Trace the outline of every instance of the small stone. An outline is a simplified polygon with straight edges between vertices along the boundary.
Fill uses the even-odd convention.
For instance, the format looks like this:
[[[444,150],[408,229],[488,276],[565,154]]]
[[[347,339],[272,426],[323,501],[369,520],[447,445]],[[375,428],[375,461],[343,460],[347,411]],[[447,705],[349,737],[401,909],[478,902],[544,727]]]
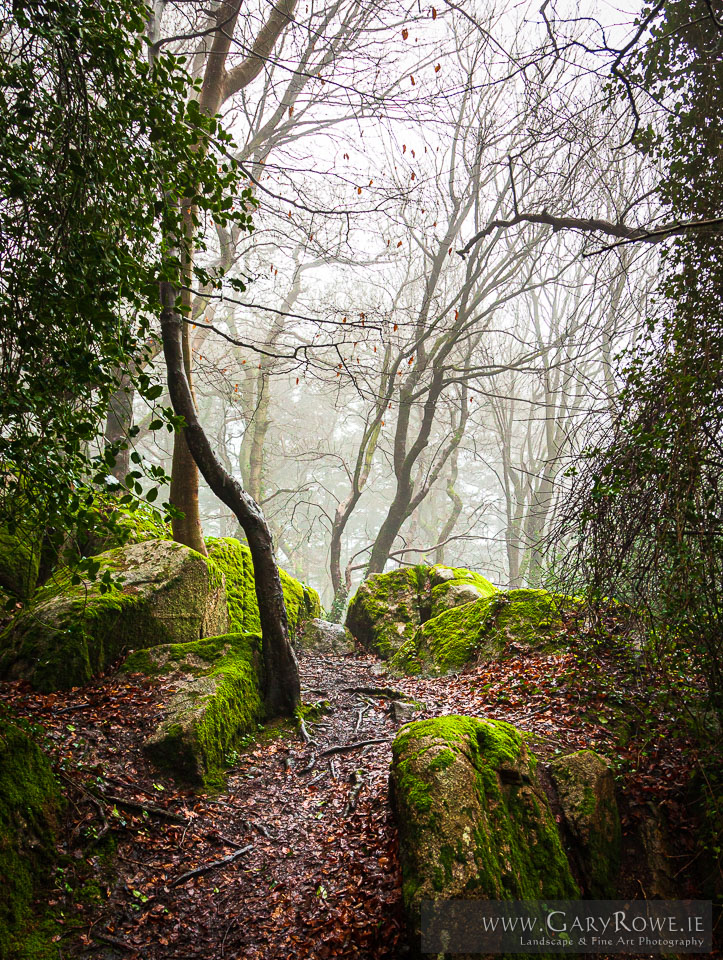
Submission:
[[[416,704],[402,701],[393,701],[391,704],[391,712],[394,720],[398,723],[404,723],[410,721],[419,708]]]

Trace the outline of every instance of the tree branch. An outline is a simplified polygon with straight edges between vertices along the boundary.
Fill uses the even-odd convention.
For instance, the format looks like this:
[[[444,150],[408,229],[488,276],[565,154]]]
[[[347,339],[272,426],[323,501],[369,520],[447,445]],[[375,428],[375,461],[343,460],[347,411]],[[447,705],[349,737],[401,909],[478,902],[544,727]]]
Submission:
[[[701,220],[675,222],[652,228],[632,227],[622,223],[616,223],[600,218],[582,218],[557,216],[544,212],[540,214],[531,214],[521,213],[507,220],[497,219],[492,221],[472,238],[458,253],[463,259],[474,245],[498,229],[508,229],[522,223],[526,223],[551,226],[554,232],[566,229],[601,233],[628,242],[637,241],[651,243],[658,243],[670,236],[693,232],[710,230],[723,225],[723,217]]]

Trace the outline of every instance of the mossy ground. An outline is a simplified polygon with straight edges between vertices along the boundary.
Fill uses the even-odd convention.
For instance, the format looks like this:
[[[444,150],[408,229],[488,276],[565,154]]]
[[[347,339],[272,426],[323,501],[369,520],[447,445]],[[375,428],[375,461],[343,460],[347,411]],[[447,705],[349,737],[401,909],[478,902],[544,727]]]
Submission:
[[[147,742],[146,751],[158,766],[183,779],[202,784],[208,790],[217,790],[224,785],[224,772],[233,753],[245,736],[256,732],[263,717],[261,639],[259,635],[233,633],[183,644],[174,644],[134,653],[125,661],[124,670],[154,676],[179,674],[177,688],[166,708],[166,718]]]

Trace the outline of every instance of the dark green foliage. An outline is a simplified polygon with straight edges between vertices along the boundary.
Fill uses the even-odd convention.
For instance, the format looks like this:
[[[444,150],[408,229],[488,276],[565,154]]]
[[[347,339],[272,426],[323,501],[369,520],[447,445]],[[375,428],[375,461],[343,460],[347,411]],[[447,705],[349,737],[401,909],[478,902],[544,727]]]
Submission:
[[[229,142],[215,118],[201,116],[182,59],[162,52],[150,66],[143,35],[149,10],[141,0],[19,0],[0,12],[0,462],[0,522],[11,537],[19,531],[35,543],[35,531],[27,532],[28,501],[58,549],[82,520],[88,486],[104,484],[117,452],[112,447],[98,455],[92,450],[122,373],[152,407],[163,390],[144,367],[155,338],[154,319],[159,310],[158,281],[165,278],[181,286],[182,250],[170,251],[165,238],[182,236],[183,209],[191,202],[209,219],[250,229],[249,208],[255,202],[240,183],[237,164],[227,156]],[[143,470],[152,481],[163,479],[162,470],[144,467],[133,453],[133,468],[124,482],[128,503],[141,495]],[[198,223],[194,243],[203,250],[202,223]],[[158,411],[171,430],[175,422],[170,411]]]
[[[697,229],[675,239],[664,254],[658,300],[648,320],[647,335],[627,359],[624,390],[610,436],[583,462],[561,531],[575,541],[566,586],[584,584],[595,601],[609,596],[629,603],[644,630],[650,630],[656,641],[658,663],[676,658],[695,676],[704,677],[712,703],[723,717],[723,236],[717,221],[723,214],[723,32],[711,14],[715,6],[701,0],[692,3],[668,0],[651,20],[647,42],[636,47],[621,68],[636,88],[645,90],[666,107],[662,126],[638,130],[637,144],[654,158],[662,171],[658,190],[669,221],[714,221],[708,229]]]

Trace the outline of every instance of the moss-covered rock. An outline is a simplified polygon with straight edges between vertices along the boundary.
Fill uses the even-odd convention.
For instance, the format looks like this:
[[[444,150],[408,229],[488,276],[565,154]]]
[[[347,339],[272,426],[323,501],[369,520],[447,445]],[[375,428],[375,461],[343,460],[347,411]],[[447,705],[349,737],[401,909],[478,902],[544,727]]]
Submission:
[[[354,652],[354,642],[349,630],[340,624],[332,623],[319,618],[314,618],[306,622],[297,639],[297,646],[302,651],[313,655],[328,656],[343,656]]]
[[[572,853],[577,863],[586,888],[584,892],[595,899],[614,899],[621,858],[621,824],[615,795],[613,774],[607,763],[594,751],[585,749],[556,759],[551,765],[550,769],[572,845]]]
[[[448,609],[426,621],[397,651],[390,662],[393,669],[412,675],[422,673],[441,674],[459,670],[473,662],[506,654],[518,654],[530,651],[541,652],[554,649],[568,641],[562,612],[574,602],[542,590],[522,589],[501,593]]]
[[[420,565],[415,567],[403,568],[369,577],[358,589],[349,606],[346,625],[362,646],[386,659],[391,657],[416,634],[419,627],[438,613],[482,597],[492,597],[496,592],[494,586],[481,575],[463,568],[454,568],[437,565],[430,567]]]
[[[0,527],[0,586],[13,596],[25,601],[35,589],[38,577],[40,558],[40,539],[29,529],[18,529],[12,535],[6,527]]]
[[[253,563],[249,547],[234,538],[208,538],[206,542],[210,558],[218,565],[225,577],[231,627],[234,631],[258,633],[261,629],[255,587]],[[321,615],[321,605],[317,592],[289,575],[286,571],[280,569],[280,575],[291,635],[295,635],[300,624],[305,621]]]
[[[122,580],[122,586],[102,593],[100,580],[73,585],[70,572],[64,571],[38,593],[32,605],[13,621],[0,638],[0,676],[6,678],[25,678],[41,691],[65,689],[85,683],[128,650],[171,642],[182,642],[223,633],[228,629],[228,615],[223,576],[215,564],[194,551],[175,542],[154,540],[109,551],[96,558],[100,564],[99,579],[106,570]]]
[[[49,879],[50,872],[57,857],[55,847],[58,822],[63,806],[59,787],[46,756],[29,736],[9,719],[0,717],[0,957],[24,958],[28,955],[24,945],[31,935],[30,928],[36,916],[33,902]],[[51,947],[40,937],[32,936],[39,946]]]
[[[144,749],[158,766],[185,780],[211,787],[221,786],[228,758],[243,736],[255,731],[263,716],[261,638],[256,635],[235,633],[182,644],[171,644],[138,651],[128,657],[123,666],[124,671],[171,678],[174,690],[163,709],[164,717],[145,742]]]
[[[440,565],[436,565],[430,568],[431,595],[430,616],[433,618],[447,610],[484,598],[492,597],[497,593],[496,588],[483,576],[473,571],[463,568],[451,568]]]
[[[404,908],[412,931],[418,935],[421,901],[440,899],[566,899],[579,895],[547,801],[537,777],[535,758],[528,752],[523,736],[508,723],[461,716],[446,716],[406,724],[395,738],[390,779],[391,794],[399,828]]]

